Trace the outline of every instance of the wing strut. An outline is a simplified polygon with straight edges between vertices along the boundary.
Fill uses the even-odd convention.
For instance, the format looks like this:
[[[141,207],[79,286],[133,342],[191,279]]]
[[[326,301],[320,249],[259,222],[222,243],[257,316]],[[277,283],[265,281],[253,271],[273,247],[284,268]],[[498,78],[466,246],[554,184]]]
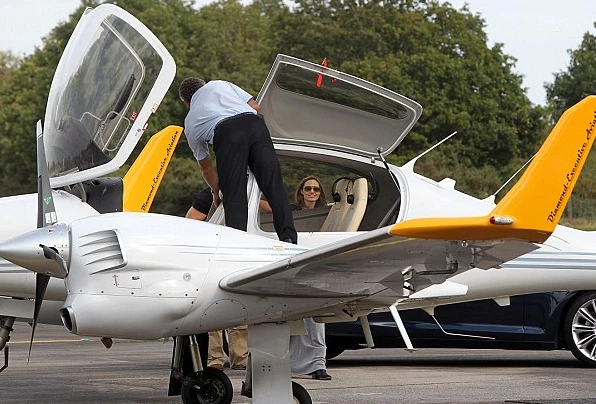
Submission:
[[[365,315],[363,316],[359,316],[358,319],[361,325],[366,342],[367,346],[367,348],[374,348],[374,343],[371,330],[370,327],[367,316]]]
[[[413,346],[410,339],[406,329],[397,309],[395,303],[389,307],[389,308],[392,315],[400,332],[401,336],[404,341],[406,345],[406,350],[410,352],[414,352],[417,350]]]

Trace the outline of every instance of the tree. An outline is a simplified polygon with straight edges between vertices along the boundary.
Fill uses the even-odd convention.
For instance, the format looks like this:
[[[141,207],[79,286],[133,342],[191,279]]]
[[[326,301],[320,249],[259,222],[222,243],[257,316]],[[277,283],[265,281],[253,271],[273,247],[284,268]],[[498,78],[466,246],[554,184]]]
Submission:
[[[576,50],[567,50],[570,57],[570,61],[566,71],[562,71],[554,74],[554,81],[545,85],[547,100],[548,104],[553,110],[553,117],[556,121],[565,110],[572,106],[588,95],[592,94],[596,94],[596,36],[586,32],[580,45]]]
[[[281,51],[314,61],[320,61],[326,56],[331,67],[359,76],[417,100],[425,109],[420,121],[398,150],[398,161],[404,161],[455,130],[461,132],[453,141],[443,147],[444,152],[455,157],[466,167],[505,166],[519,158],[531,155],[544,130],[544,123],[539,110],[532,106],[521,86],[522,78],[513,72],[516,60],[503,53],[501,43],[489,48],[482,18],[469,12],[467,8],[456,10],[447,3],[441,4],[435,1],[400,0],[384,1],[297,0],[295,12],[281,15],[276,24]]]
[[[60,24],[52,30],[50,34],[43,39],[43,46],[32,54],[19,61],[12,71],[0,81],[0,162],[0,196],[31,192],[36,192],[36,150],[35,134],[36,122],[40,119],[44,119],[45,106],[54,72],[63,50],[80,16],[87,5],[92,3],[85,1],[70,17],[68,21]]]
[[[568,50],[570,61],[566,70],[555,73],[553,82],[545,85],[548,105],[551,111],[553,121],[557,120],[565,111],[587,96],[596,93],[596,36],[586,32],[579,47],[574,50]],[[566,212],[566,217],[596,219],[596,189],[594,185],[596,178],[596,156],[590,155],[587,160],[583,171],[574,191]]]
[[[521,77],[512,72],[516,60],[503,53],[501,44],[488,48],[483,19],[466,8],[459,10],[435,0],[346,1],[342,0],[298,0],[290,6],[282,0],[256,0],[246,6],[236,0],[221,0],[197,10],[189,0],[117,0],[117,4],[137,17],[160,38],[177,63],[177,75],[160,107],[150,120],[146,133],[152,134],[169,124],[182,125],[186,110],[178,98],[178,84],[186,76],[231,80],[253,94],[257,94],[277,53],[285,53],[319,63],[327,56],[330,67],[362,77],[419,101],[425,108],[422,117],[392,158],[393,162],[402,163],[453,131],[459,130],[458,136],[435,151],[435,156],[419,165],[424,174],[436,177],[465,173],[469,181],[459,181],[465,191],[493,192],[495,183],[505,178],[533,152],[544,131],[543,110],[531,105],[521,86]],[[43,117],[44,106],[55,66],[84,6],[98,4],[86,0],[67,22],[58,26],[45,38],[43,47],[21,62],[0,85],[0,120],[0,156],[3,162],[0,172],[0,195],[35,191],[35,154],[34,129],[36,120]],[[184,193],[165,185],[158,195],[154,206],[157,211],[183,214],[190,201],[191,178],[198,190],[201,185],[198,170],[183,137],[178,148],[167,179],[180,183]],[[138,150],[146,143],[146,135],[139,143]],[[189,159],[193,164],[182,164],[182,159]]]

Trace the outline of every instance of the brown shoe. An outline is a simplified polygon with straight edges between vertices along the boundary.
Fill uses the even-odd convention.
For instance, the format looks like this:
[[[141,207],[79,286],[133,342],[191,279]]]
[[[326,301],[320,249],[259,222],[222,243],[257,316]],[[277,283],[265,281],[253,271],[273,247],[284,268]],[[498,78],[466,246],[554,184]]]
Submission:
[[[313,379],[320,380],[331,380],[332,378],[326,371],[325,369],[319,369],[309,374],[311,375]]]
[[[235,365],[230,367],[232,368],[230,369],[235,370],[246,370],[246,365]]]

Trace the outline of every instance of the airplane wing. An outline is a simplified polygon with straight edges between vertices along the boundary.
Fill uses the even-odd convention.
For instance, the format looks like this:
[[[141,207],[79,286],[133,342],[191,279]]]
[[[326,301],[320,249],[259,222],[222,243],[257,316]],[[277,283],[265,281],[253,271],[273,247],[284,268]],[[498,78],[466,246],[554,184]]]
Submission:
[[[559,220],[571,194],[594,140],[593,132],[596,127],[596,96],[589,96],[568,110],[561,118],[521,178],[489,214],[483,217],[453,218],[424,218],[409,220],[302,253],[265,266],[233,274],[220,281],[221,288],[239,293],[270,295],[315,296],[370,296],[389,289],[402,297],[403,288],[418,291],[429,285],[443,282],[449,277],[473,267],[490,268],[529,252],[550,236]]]
[[[400,234],[399,224],[365,233],[296,255],[259,268],[234,274],[222,280],[220,287],[238,293],[266,295],[281,295],[311,297],[370,296],[390,288],[396,298],[403,296],[403,288],[418,290],[474,267],[487,269],[538,248],[531,242],[513,240],[479,241],[428,239],[414,238]]]

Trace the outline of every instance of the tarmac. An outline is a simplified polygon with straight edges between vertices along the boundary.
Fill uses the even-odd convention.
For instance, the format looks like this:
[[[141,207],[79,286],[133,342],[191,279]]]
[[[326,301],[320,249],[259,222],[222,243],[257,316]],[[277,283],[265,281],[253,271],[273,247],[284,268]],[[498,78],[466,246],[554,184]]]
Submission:
[[[397,403],[422,404],[445,404],[464,403],[487,404],[596,404],[596,369],[582,367],[569,351],[523,351],[436,349],[422,349],[412,354],[401,349],[374,349],[346,352],[327,363],[328,371],[334,378],[330,381],[319,381],[303,376],[292,378],[308,390],[315,404]],[[0,374],[0,404],[104,403],[115,404],[148,403],[154,404],[181,403],[180,397],[168,397],[167,392],[173,341],[133,341],[115,340],[111,349],[106,349],[97,338],[83,338],[70,334],[63,327],[38,325],[29,364],[27,366],[30,332],[29,324],[17,323],[9,344],[9,367]],[[240,395],[240,387],[245,371],[225,369],[234,387],[234,403],[250,403],[250,399]]]

